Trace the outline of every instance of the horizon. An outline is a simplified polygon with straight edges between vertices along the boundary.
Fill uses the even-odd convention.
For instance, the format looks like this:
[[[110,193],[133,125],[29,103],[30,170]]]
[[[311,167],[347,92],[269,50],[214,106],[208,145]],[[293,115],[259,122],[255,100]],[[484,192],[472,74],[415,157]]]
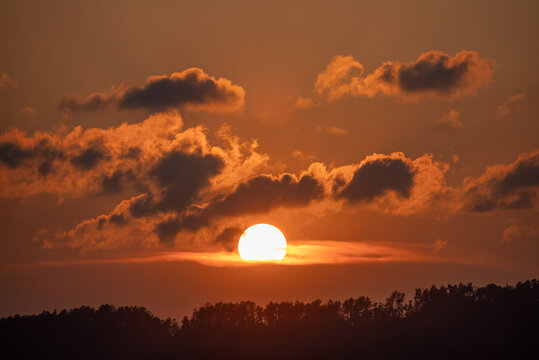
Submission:
[[[273,300],[262,303],[247,299],[231,301],[222,301],[206,302],[193,308],[190,313],[168,314],[161,314],[153,312],[152,310],[141,304],[117,304],[105,303],[97,305],[81,304],[68,308],[64,308],[44,309],[35,313],[11,314],[1,316],[0,319],[6,319],[16,316],[37,316],[48,313],[57,314],[61,312],[70,312],[81,308],[88,307],[97,310],[104,306],[109,306],[116,309],[136,307],[134,308],[142,308],[161,319],[170,319],[179,321],[185,317],[190,318],[200,309],[210,306],[215,306],[221,304],[229,305],[230,304],[235,305],[246,302],[251,302],[262,308],[272,304],[278,304],[289,303],[293,304],[302,303],[306,304],[319,302],[325,306],[329,303],[334,302],[343,303],[348,300],[360,298],[367,298],[373,301],[373,306],[382,305],[389,299],[394,292],[397,292],[404,295],[403,299],[405,303],[414,301],[413,294],[397,290],[393,290],[386,295],[379,298],[374,298],[366,294],[357,294],[342,298],[332,298],[322,299],[318,297],[307,299],[281,299],[277,301]],[[471,286],[475,290],[494,285],[500,287],[515,287],[523,284],[527,282],[537,282],[537,279],[531,279],[518,281],[512,284],[494,284],[492,283],[481,285],[474,284],[470,282],[465,284],[461,283],[434,285],[415,288],[414,293],[419,290],[424,291],[434,288],[439,289],[462,286]]]

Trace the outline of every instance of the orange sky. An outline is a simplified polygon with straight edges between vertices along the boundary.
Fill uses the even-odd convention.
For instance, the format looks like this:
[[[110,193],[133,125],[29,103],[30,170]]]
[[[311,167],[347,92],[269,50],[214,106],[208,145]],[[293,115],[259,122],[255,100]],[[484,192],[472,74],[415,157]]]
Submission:
[[[380,300],[392,290],[410,291],[417,287],[450,282],[513,282],[538,276],[539,219],[537,194],[539,190],[538,45],[537,3],[533,1],[452,1],[359,1],[188,2],[98,1],[90,3],[19,1],[0,3],[0,265],[0,315],[108,302],[118,305],[144,305],[159,315],[182,316],[208,301],[251,299],[255,301],[342,298],[365,294]],[[244,265],[236,255],[236,242],[244,228],[260,222],[273,224],[283,231],[290,246],[282,264]]]

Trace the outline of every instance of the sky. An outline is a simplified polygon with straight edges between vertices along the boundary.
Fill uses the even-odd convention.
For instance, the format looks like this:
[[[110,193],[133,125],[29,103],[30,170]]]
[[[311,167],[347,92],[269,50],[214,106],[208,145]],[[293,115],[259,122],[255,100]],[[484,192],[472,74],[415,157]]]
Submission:
[[[0,316],[107,303],[144,306],[160,316],[181,317],[207,302],[253,300],[265,305],[268,301],[345,299],[365,294],[380,302],[396,289],[412,295],[415,288],[452,283],[511,283],[539,276],[539,138],[538,3],[534,1],[151,1],[102,1],[80,2],[2,1],[0,12]],[[268,222],[281,230],[288,241],[287,255],[281,263],[244,263],[237,254],[237,239],[248,226]]]

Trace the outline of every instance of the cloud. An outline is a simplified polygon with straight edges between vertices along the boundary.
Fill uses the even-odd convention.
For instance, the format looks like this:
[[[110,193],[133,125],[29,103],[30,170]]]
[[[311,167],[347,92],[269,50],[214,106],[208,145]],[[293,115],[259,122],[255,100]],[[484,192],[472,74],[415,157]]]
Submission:
[[[302,160],[311,160],[317,157],[313,153],[307,154],[301,150],[295,150],[291,152],[290,156],[297,159]]]
[[[392,191],[402,197],[408,198],[412,187],[414,183],[414,171],[406,160],[402,158],[382,157],[373,158],[368,161],[363,163],[354,173],[351,181],[346,184],[338,190],[337,197],[344,199],[351,202],[369,201],[376,197],[383,195],[386,191]]]
[[[89,194],[118,191],[127,186],[135,186],[145,194],[146,199],[152,199],[151,205],[158,207],[160,211],[190,202],[187,194],[209,185],[206,178],[218,175],[211,187],[217,192],[236,186],[238,179],[249,177],[267,162],[267,156],[256,151],[257,144],[253,141],[241,142],[239,138],[230,135],[224,128],[216,136],[222,140],[223,147],[211,145],[206,137],[206,129],[200,126],[182,130],[183,122],[179,114],[172,112],[153,115],[142,122],[103,129],[77,127],[68,132],[65,128],[50,132],[37,132],[29,134],[15,129],[0,135],[0,197],[16,198],[33,196],[42,193],[56,194],[60,196],[80,197]]]
[[[59,108],[63,113],[78,112],[89,112],[110,107],[114,107],[119,110],[144,108],[154,112],[158,112],[180,108],[195,111],[224,112],[234,112],[243,107],[245,100],[245,91],[241,86],[235,85],[225,78],[216,78],[205,73],[201,68],[191,68],[178,73],[173,73],[169,76],[150,76],[143,87],[128,87],[124,85],[114,88],[107,92],[92,94],[86,97],[76,96],[65,96],[60,100]]]
[[[296,104],[298,108],[303,108],[318,104],[332,102],[345,97],[358,97],[362,96],[371,97],[381,94],[398,98],[405,101],[418,101],[426,99],[435,99],[452,100],[465,96],[473,95],[485,84],[491,80],[492,71],[488,60],[480,58],[477,52],[462,50],[453,57],[445,53],[433,50],[422,54],[416,61],[405,63],[394,61],[386,61],[371,74],[365,75],[365,67],[351,56],[338,55],[334,57],[323,72],[319,74],[314,87],[315,95],[313,99],[300,97]]]
[[[21,113],[25,115],[28,118],[33,118],[36,116],[37,112],[37,110],[33,107],[24,107],[21,111]]]
[[[463,127],[463,123],[459,120],[460,116],[459,112],[453,109],[451,109],[448,113],[444,114],[441,118],[436,121],[435,124],[437,127],[442,128],[453,130],[457,130]]]
[[[310,166],[308,170],[299,175],[284,173],[277,176],[269,175],[252,175],[244,179],[237,178],[232,188],[219,186],[219,181],[229,169],[229,161],[223,160],[223,164],[211,154],[201,157],[194,153],[178,155],[172,151],[161,155],[147,171],[146,185],[150,190],[120,203],[110,214],[83,221],[71,230],[46,236],[40,240],[49,247],[64,246],[80,248],[84,251],[134,246],[153,247],[163,244],[175,244],[180,247],[194,242],[203,248],[219,247],[229,250],[233,248],[235,235],[244,227],[246,220],[251,216],[283,209],[306,208],[312,205],[316,207],[325,202],[341,202],[349,191],[356,191],[364,205],[398,214],[406,214],[424,211],[434,199],[434,193],[443,189],[443,165],[433,162],[429,155],[412,161],[400,153],[388,155],[375,154],[356,166],[346,166],[326,171],[324,165],[317,163]],[[376,189],[373,185],[381,176],[376,167],[381,164],[389,168],[391,176],[395,175],[393,163],[399,164],[414,181],[403,185],[388,183]],[[365,188],[358,190],[356,182],[359,175]],[[129,226],[120,226],[111,220],[117,218]],[[342,178],[341,188],[335,188],[336,178]],[[403,194],[406,198],[392,196],[395,191]],[[193,186],[189,185],[192,178],[196,179]],[[181,180],[183,176],[188,176],[188,181]],[[192,170],[187,175],[183,169]]]
[[[79,154],[75,156],[71,157],[70,161],[73,166],[79,169],[84,170],[89,170],[95,167],[99,162],[105,158],[105,151],[96,148],[90,147],[84,150]]]
[[[447,247],[448,240],[436,239],[433,244],[433,251],[434,253],[438,253],[442,250]]]
[[[220,173],[224,165],[223,159],[215,155],[190,154],[175,150],[164,155],[150,172],[156,179],[158,184],[162,190],[161,199],[154,205],[161,211],[175,210],[179,211],[183,210],[192,203],[195,197],[201,189],[208,186],[210,179]]]
[[[345,135],[349,132],[347,130],[333,125],[327,127],[323,127],[319,125],[315,127],[315,131],[318,133],[324,133],[324,132],[329,134],[339,136]]]
[[[505,228],[502,237],[502,242],[506,243],[523,240],[537,238],[539,239],[539,230],[531,226],[514,222]]]
[[[157,235],[161,243],[173,243],[175,238],[177,234],[181,229],[180,225],[176,218],[173,218],[166,220],[159,223],[155,226],[154,231]]]
[[[228,126],[224,126],[214,135],[221,145],[210,144],[204,126],[183,129],[183,121],[177,112],[155,114],[140,123],[124,124],[106,129],[76,127],[69,131],[64,128],[54,131],[29,134],[15,129],[0,135],[0,198],[25,198],[44,193],[57,195],[59,199],[66,197],[80,197],[97,194],[121,193],[125,191],[127,198],[109,213],[83,221],[72,229],[37,236],[46,247],[64,246],[80,248],[84,251],[134,246],[154,246],[159,243],[174,243],[174,222],[179,216],[183,217],[208,201],[229,193],[240,184],[266,168],[268,156],[257,152],[257,141],[244,141],[230,134]],[[123,228],[120,224],[130,224]]]
[[[287,248],[287,253],[282,263],[290,265],[333,264],[360,263],[379,263],[398,262],[421,261],[433,261],[432,256],[427,253],[427,247],[421,244],[385,243],[381,243],[334,241],[326,240],[324,241],[303,241],[296,244],[289,244]]]
[[[72,247],[84,251],[167,246],[202,249],[213,248],[231,249],[236,233],[258,215],[279,211],[306,211],[313,215],[325,211],[335,211],[343,206],[359,207],[397,215],[421,214],[441,217],[461,210],[482,211],[533,207],[539,184],[539,151],[521,155],[513,164],[490,167],[482,176],[466,180],[461,187],[447,186],[445,177],[452,163],[435,160],[431,153],[412,159],[399,152],[369,155],[359,162],[336,167],[314,162],[305,171],[295,174],[278,171],[270,164],[268,155],[258,153],[256,141],[243,141],[230,133],[230,127],[224,126],[214,134],[219,146],[209,141],[206,128],[200,126],[184,129],[182,120],[177,112],[155,114],[142,122],[101,129],[80,127],[28,134],[15,129],[0,135],[0,198],[25,198],[43,193],[56,194],[58,198],[87,196],[97,194],[124,194],[124,200],[107,213],[82,221],[71,229],[39,233],[36,237],[45,247]]]
[[[520,112],[524,111],[527,107],[527,99],[526,95],[522,93],[523,94],[519,94],[509,97],[503,105],[498,106],[496,113],[496,118],[503,118],[511,114],[511,113]]]
[[[321,240],[312,240],[308,241],[297,241],[288,244],[286,257],[281,261],[272,263],[277,263],[281,265],[297,266],[319,264],[339,264],[413,262],[449,261],[454,262],[467,263],[461,258],[457,259],[434,257],[429,252],[430,248],[427,244],[409,243],[380,243]],[[99,258],[62,261],[44,261],[32,263],[31,266],[55,267],[88,264],[173,262],[182,261],[191,261],[210,266],[223,267],[235,266],[248,267],[264,265],[269,262],[244,262],[237,252],[211,250],[213,251],[168,251],[154,252],[150,255],[144,254],[136,256],[116,258]]]
[[[230,128],[225,126],[215,133],[222,145],[211,144],[203,127],[183,129],[183,121],[177,112],[155,114],[142,122],[103,129],[77,127],[70,131],[63,129],[51,132],[37,132],[30,134],[15,130],[0,135],[0,197],[19,198],[45,193],[54,194],[60,198],[115,193],[127,197],[108,213],[82,221],[73,228],[37,234],[35,238],[47,248],[70,247],[86,251],[124,248],[157,247],[164,245],[222,248],[230,249],[234,229],[242,229],[249,217],[279,210],[332,208],[345,202],[396,214],[424,213],[442,200],[448,191],[443,178],[449,165],[434,161],[431,155],[425,155],[414,160],[407,158],[401,153],[371,155],[359,163],[328,169],[322,163],[315,163],[299,174],[284,173],[269,175],[268,156],[258,153],[256,141],[244,142],[230,134]]]
[[[473,179],[466,179],[463,190],[465,199],[465,207],[474,212],[482,212],[491,211],[497,209],[523,209],[535,207],[533,206],[539,190],[539,150],[530,153],[521,155],[513,163],[506,165],[497,165],[487,168],[484,174],[477,178]]]
[[[299,109],[312,107],[314,105],[313,100],[309,98],[305,98],[300,96],[296,101],[296,108],[300,108]]]
[[[17,81],[13,80],[8,74],[4,73],[2,73],[0,77],[0,89],[5,88],[11,87],[15,87],[17,85]]]
[[[305,174],[299,177],[292,174],[285,173],[277,177],[266,175],[259,175],[252,178],[243,183],[239,184],[235,191],[229,194],[223,198],[214,202],[204,210],[212,215],[225,216],[237,215],[245,213],[253,214],[266,212],[274,208],[282,206],[286,206],[290,207],[307,205],[314,200],[321,199],[324,195],[324,188],[322,184],[311,175]]]
[[[401,153],[368,155],[361,163],[328,168],[323,163],[313,163],[300,175],[285,173],[278,175],[260,174],[260,168],[252,167],[252,155],[243,154],[243,161],[235,151],[207,146],[179,152],[177,147],[159,153],[144,169],[132,175],[125,173],[120,176],[131,176],[144,185],[144,192],[123,201],[109,213],[83,221],[70,230],[50,234],[46,232],[35,237],[47,247],[68,246],[82,251],[139,248],[156,248],[173,245],[175,249],[203,251],[214,249],[233,250],[239,233],[259,215],[274,212],[306,211],[315,217],[322,211],[339,211],[342,206],[360,207],[395,215],[425,215],[440,218],[463,210],[486,211],[478,208],[485,201],[478,196],[486,196],[496,206],[488,209],[520,208],[522,195],[537,190],[537,182],[534,178],[537,152],[520,156],[513,164],[490,167],[483,176],[466,180],[460,187],[451,187],[446,184],[445,176],[451,163],[436,161],[429,153],[412,160]],[[444,249],[446,243],[441,240],[427,246],[430,253]],[[93,172],[98,168],[74,173],[80,177]],[[193,134],[186,136],[189,129],[179,133],[192,141]],[[144,158],[147,150],[142,150],[137,156]],[[516,230],[508,230],[510,237]],[[113,155],[103,163],[112,161]],[[113,175],[108,181],[115,183]]]
[[[0,144],[0,161],[2,162],[10,168],[15,168],[19,166],[25,160],[34,156],[34,151],[26,149],[22,149],[18,144],[8,142],[4,142]]]
[[[120,174],[132,173],[135,178],[141,175],[170,147],[176,146],[168,137],[176,134],[184,124],[178,114],[160,114],[137,124],[125,124],[107,129],[84,129],[79,126],[70,131],[63,129],[52,132],[38,132],[27,134],[16,129],[0,135],[0,168],[4,164],[9,171],[1,168],[0,187],[0,197],[27,197],[42,193],[49,193],[79,197],[85,194],[102,192],[102,184],[111,185],[112,180],[119,181]],[[140,149],[140,158],[127,157],[134,149]],[[121,179],[130,180],[126,175]]]
[[[238,227],[225,227],[219,234],[215,239],[215,243],[221,246],[228,251],[234,251],[236,248],[240,237],[243,232],[243,229]]]
[[[64,155],[62,150],[55,147],[46,136],[41,138],[29,146],[24,146],[16,140],[20,136],[25,136],[17,130],[13,131],[0,137],[0,165],[3,164],[10,169],[16,169],[30,161],[34,163],[35,169],[38,175],[47,175],[51,170],[52,162],[57,159],[64,159]],[[0,181],[5,186],[5,190],[9,191],[9,186],[3,181],[8,179],[9,175],[5,174]],[[9,139],[13,137],[13,140]],[[24,179],[19,180],[24,181]]]
[[[244,178],[239,176],[230,182],[230,173],[237,174],[249,161],[244,161],[240,167],[224,155],[216,158],[217,153],[201,155],[197,152],[179,153],[169,151],[161,154],[144,173],[135,176],[145,183],[146,192],[123,201],[109,213],[80,223],[72,229],[51,234],[45,233],[35,238],[47,247],[68,246],[86,251],[122,248],[158,247],[162,245],[173,245],[178,248],[216,249],[233,250],[238,235],[254,215],[278,211],[287,211],[312,208],[313,214],[328,203],[328,210],[341,202],[365,206],[381,211],[403,215],[432,212],[433,208],[440,209],[448,191],[443,179],[448,165],[436,162],[428,155],[412,160],[399,153],[387,155],[375,154],[368,157],[358,165],[348,165],[328,170],[323,164],[315,163],[299,175],[285,173],[278,175],[257,175],[253,172]],[[397,181],[388,181],[376,184],[384,174],[390,178],[396,175]],[[398,181],[408,177],[405,182]]]
[[[448,163],[435,161],[430,153],[414,159],[407,158],[403,153],[397,152],[388,155],[380,154],[374,154],[365,158],[359,165],[334,169],[329,176],[332,180],[332,186],[336,198],[357,206],[358,204],[368,206],[374,210],[392,213],[398,215],[421,214],[445,214],[454,212],[457,208],[454,202],[455,190],[446,184],[445,175],[450,168]]]
[[[303,207],[316,200],[321,200],[324,196],[324,187],[322,183],[309,174],[305,174],[299,177],[295,175],[286,173],[276,177],[269,175],[260,175],[253,177],[238,185],[234,191],[224,196],[219,197],[211,201],[208,206],[193,214],[187,216],[180,221],[182,228],[192,231],[198,230],[202,227],[209,225],[218,218],[265,213],[281,207]]]

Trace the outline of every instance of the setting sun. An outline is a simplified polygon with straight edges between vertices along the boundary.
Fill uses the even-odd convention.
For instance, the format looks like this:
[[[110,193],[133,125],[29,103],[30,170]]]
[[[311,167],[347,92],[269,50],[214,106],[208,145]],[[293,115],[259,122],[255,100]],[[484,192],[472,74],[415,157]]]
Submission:
[[[268,224],[257,224],[250,227],[244,231],[239,240],[238,248],[240,257],[244,260],[249,261],[280,261],[285,257],[287,244],[283,233],[277,228]]]

